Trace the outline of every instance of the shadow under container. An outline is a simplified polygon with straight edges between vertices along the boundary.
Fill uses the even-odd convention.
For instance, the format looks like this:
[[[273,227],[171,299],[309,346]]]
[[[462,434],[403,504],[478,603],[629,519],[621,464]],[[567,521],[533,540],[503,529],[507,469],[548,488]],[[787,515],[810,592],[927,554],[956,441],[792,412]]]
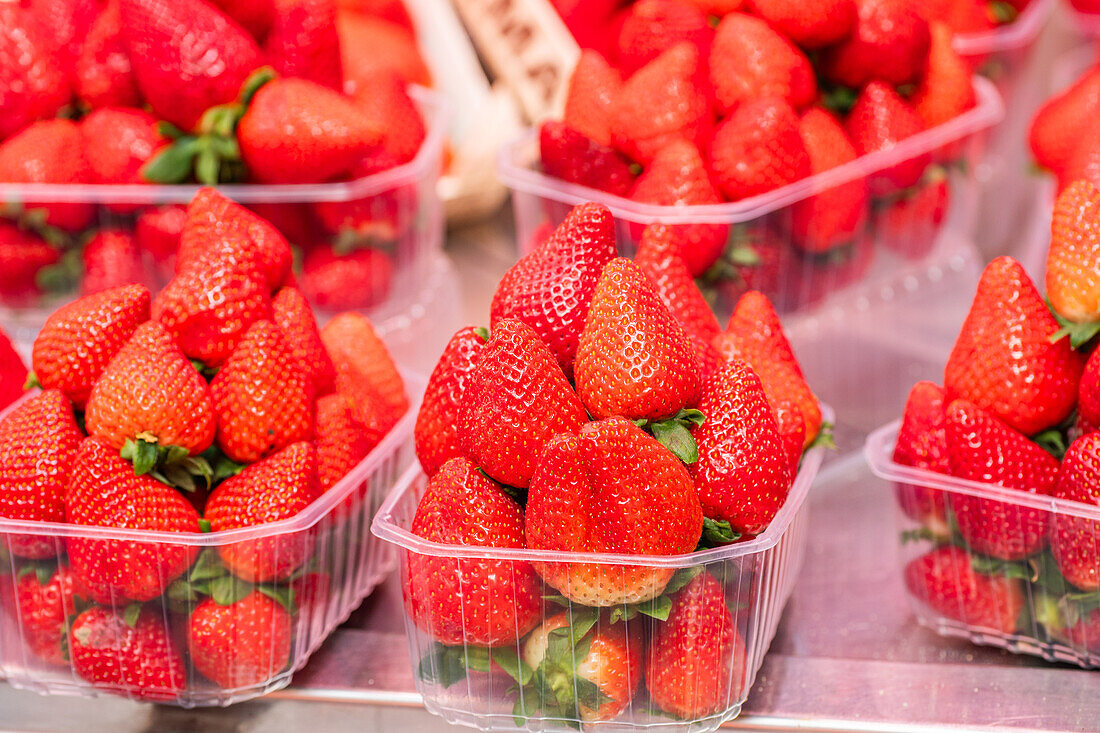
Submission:
[[[900,420],[875,430],[866,442],[864,455],[874,475],[889,481],[895,494],[900,566],[910,604],[917,622],[943,636],[1090,669],[1100,667],[1100,507],[953,477],[896,463],[892,459]],[[998,517],[992,524],[1015,538],[1027,538],[1036,551],[1012,561],[979,553],[966,544],[955,520],[955,507]],[[940,568],[948,583],[967,590],[954,594],[933,594],[915,579],[929,566]],[[1065,557],[1068,547],[1081,552],[1080,561],[1066,567],[1075,580],[1088,586],[1074,585],[1061,571],[1057,556]]]
[[[417,466],[408,470],[375,517],[373,532],[398,548],[409,651],[417,689],[429,711],[452,723],[486,730],[539,731],[578,729],[580,710],[575,705],[554,713],[535,712],[535,694],[528,688],[517,692],[514,680],[495,663],[502,654],[512,659],[522,655],[530,634],[493,647],[491,661],[479,666],[475,660],[486,657],[486,649],[469,643],[473,621],[462,618],[461,643],[447,647],[436,641],[431,629],[421,628],[409,613],[409,603],[425,603],[434,591],[429,582],[408,581],[410,562],[436,561],[447,564],[448,571],[460,574],[492,567],[497,574],[528,574],[532,563],[552,568],[578,563],[600,566],[613,587],[630,573],[650,571],[676,580],[705,571],[720,584],[740,642],[716,670],[719,703],[714,713],[694,719],[681,719],[659,710],[647,693],[643,678],[629,704],[611,720],[583,723],[584,729],[606,731],[650,730],[701,733],[714,730],[739,714],[774,635],[801,566],[810,528],[807,494],[821,464],[823,448],[807,451],[787,501],[765,532],[748,541],[686,555],[664,557],[561,552],[451,545],[425,540],[409,531],[428,480]],[[608,615],[626,606],[612,606],[600,615],[600,629],[623,624],[624,644],[634,644],[646,655],[646,639],[654,634],[661,622],[642,614],[611,624]],[[565,612],[572,614],[593,613],[591,608],[558,597],[542,601],[541,622]],[[454,659],[466,659],[467,671],[454,678],[451,666]],[[517,600],[510,596],[495,600],[514,612]],[[515,716],[523,704],[528,705],[525,717]],[[545,595],[552,596],[557,592],[546,584]]]
[[[258,697],[287,686],[293,674],[304,666],[311,655],[392,570],[397,560],[393,549],[370,534],[372,518],[389,491],[415,459],[412,434],[424,381],[405,375],[411,408],[368,456],[322,496],[296,516],[270,524],[202,534],[185,534],[0,519],[0,678],[16,688],[40,693],[95,697],[106,694],[185,707],[224,706]],[[142,603],[114,595],[100,599],[70,598],[62,601],[75,634],[83,614],[96,619],[95,629],[106,629],[108,648],[126,637],[121,622],[137,625],[143,633],[171,641],[181,660],[174,667],[177,685],[139,686],[118,673],[95,684],[80,676],[69,655],[53,649],[45,655],[34,630],[35,619],[21,613],[13,595],[25,575],[36,572],[43,585],[54,574],[67,573],[72,551],[125,557],[149,567],[160,568],[181,558],[191,558],[190,568],[170,584],[162,595]],[[189,616],[207,596],[227,602],[257,592],[277,601],[285,613],[257,614],[270,642],[259,651],[259,679],[238,686],[222,687],[204,676],[194,665],[186,644]],[[275,566],[294,571],[278,579],[252,584],[218,570],[223,552],[250,559],[254,566]],[[23,557],[29,544],[46,549],[48,557],[32,561]],[[250,644],[251,630],[231,632],[234,648]]]

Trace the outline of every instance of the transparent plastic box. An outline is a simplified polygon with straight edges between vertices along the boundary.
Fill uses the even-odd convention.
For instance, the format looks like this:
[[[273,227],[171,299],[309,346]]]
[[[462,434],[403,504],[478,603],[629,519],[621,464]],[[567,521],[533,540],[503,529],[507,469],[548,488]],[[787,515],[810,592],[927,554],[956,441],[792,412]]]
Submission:
[[[399,547],[400,577],[405,579],[410,557],[454,558],[461,573],[462,563],[497,562],[497,572],[509,573],[534,562],[556,563],[577,562],[666,570],[675,578],[674,573],[702,569],[721,584],[737,633],[744,642],[744,654],[733,653],[719,675],[728,674],[727,685],[720,694],[724,705],[714,714],[694,719],[680,719],[657,709],[647,694],[643,678],[629,705],[612,720],[584,723],[584,729],[625,732],[638,729],[700,733],[713,730],[739,714],[774,635],[801,565],[810,529],[808,493],[821,464],[823,448],[808,451],[786,502],[765,532],[748,541],[686,555],[664,557],[561,552],[448,545],[422,539],[409,531],[416,509],[428,481],[418,466],[409,469],[388,497],[374,519],[373,530],[378,537]],[[459,681],[440,681],[448,675],[439,662],[441,647],[405,611],[406,630],[417,689],[427,709],[451,723],[487,730],[566,730],[580,726],[576,717],[533,714],[518,722],[513,714],[518,697],[512,678],[493,666],[489,672],[468,671]],[[625,623],[626,643],[640,643],[644,656],[645,638],[654,632],[659,622],[639,614]],[[585,609],[577,603],[546,601],[541,612],[543,621],[565,611],[573,612]],[[404,584],[402,591],[405,600],[424,597],[429,590],[418,583]],[[465,644],[445,649],[469,656],[485,649]],[[521,653],[526,637],[493,649]],[[503,598],[500,603],[514,604],[514,599]],[[545,585],[547,595],[556,592]],[[461,635],[466,638],[466,621]]]
[[[166,533],[0,519],[0,678],[15,687],[42,693],[94,697],[105,693],[184,707],[227,706],[283,688],[329,635],[393,569],[397,560],[393,548],[371,535],[371,520],[385,496],[415,459],[412,434],[424,379],[404,374],[411,408],[370,454],[321,497],[293,518],[258,526],[201,534]],[[112,616],[125,618],[128,611],[153,629],[153,633],[173,640],[181,659],[182,687],[150,688],[128,684],[118,675],[112,682],[92,684],[79,675],[67,656],[50,660],[35,651],[35,637],[29,630],[34,620],[21,615],[13,594],[23,575],[38,571],[43,582],[67,565],[66,550],[70,543],[93,540],[117,543],[118,553],[140,549],[159,558],[171,553],[189,553],[196,558],[189,571],[171,584],[165,594],[139,605],[121,597],[99,605],[86,599],[63,603],[70,623],[79,624],[78,612],[103,608]],[[285,560],[297,563],[297,570],[285,580],[256,584],[255,588],[269,597],[292,598],[288,632],[283,636],[273,630],[281,625],[267,616],[258,616],[265,627],[271,624],[270,651],[263,651],[262,680],[233,688],[222,687],[203,676],[189,657],[186,639],[189,615],[204,596],[192,592],[202,582],[206,553],[219,553],[231,546],[274,562]],[[55,545],[56,558],[31,562],[12,553],[13,545],[29,535]],[[244,593],[252,587],[237,579],[221,592]],[[233,644],[246,644],[250,634],[241,632]]]
[[[952,503],[974,497],[1005,513],[1008,523],[1019,521],[1021,535],[1027,526],[1074,527],[1086,538],[1091,534],[1100,544],[1100,507],[1007,489],[997,485],[966,480],[894,463],[892,458],[900,420],[872,432],[865,445],[865,458],[874,474],[891,482],[896,498],[900,550],[899,559],[903,574],[910,563],[931,551],[966,552],[976,577],[974,594],[988,600],[980,605],[960,596],[945,600],[916,593],[906,584],[909,601],[918,622],[944,636],[963,638],[976,644],[999,647],[1015,653],[1092,668],[1100,667],[1100,596],[1100,592],[1075,587],[1060,574],[1049,546],[1017,563],[983,556],[968,549],[952,527],[950,512],[946,527],[937,521],[915,521],[904,508],[940,493],[949,510]]]
[[[436,92],[415,88],[410,90],[424,117],[426,137],[417,155],[406,164],[352,181],[315,184],[229,184],[217,186],[224,195],[248,207],[274,224],[304,254],[300,264],[317,274],[298,277],[298,283],[312,303],[320,321],[342,310],[359,310],[369,315],[408,308],[442,246],[444,222],[437,187],[442,161],[448,114],[446,101]],[[0,325],[19,346],[28,347],[50,313],[84,292],[84,263],[93,234],[106,231],[129,235],[132,244],[103,259],[97,270],[126,274],[126,281],[140,280],[157,289],[171,278],[174,267],[174,245],[169,232],[183,223],[176,209],[187,206],[199,187],[195,185],[0,184],[0,205],[10,212],[62,205],[83,212],[77,218],[91,222],[76,232],[53,232],[62,235],[53,249],[61,251],[49,274],[38,278],[50,282],[37,293],[6,293],[0,288]],[[332,261],[341,257],[354,257],[356,265],[342,269]]]
[[[953,45],[958,53],[969,60],[978,72],[998,83],[1003,93],[1007,90],[1001,85],[1012,81],[1027,58],[1056,5],[1057,0],[1032,0],[1014,21],[985,32],[956,35]],[[1011,95],[1005,94],[1006,100]]]

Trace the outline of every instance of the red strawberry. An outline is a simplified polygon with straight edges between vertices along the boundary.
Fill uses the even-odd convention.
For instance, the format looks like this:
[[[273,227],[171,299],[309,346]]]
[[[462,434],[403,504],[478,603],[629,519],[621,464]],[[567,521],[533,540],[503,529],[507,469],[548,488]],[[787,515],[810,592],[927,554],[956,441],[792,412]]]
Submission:
[[[852,108],[846,121],[846,131],[860,156],[894,147],[901,141],[922,131],[924,126],[917,112],[888,83],[873,81],[863,89]],[[930,161],[930,155],[924,154],[908,158],[872,175],[868,181],[872,193],[876,195],[892,194],[915,185],[919,182]]]
[[[978,34],[995,30],[997,23],[996,15],[997,11],[987,0],[926,0],[918,4],[918,9],[930,24],[937,21],[956,34]]]
[[[333,391],[335,378],[335,369],[321,339],[320,332],[312,311],[303,294],[298,288],[288,286],[281,289],[272,300],[273,320],[287,346],[298,363],[301,371],[308,376],[316,394],[321,395]]]
[[[4,113],[0,122],[0,139],[9,137],[36,120],[53,116],[69,101],[70,88],[63,63],[52,54],[47,32],[29,12],[15,3],[2,3],[0,7],[0,107]]]
[[[245,467],[240,473],[223,481],[210,496],[205,507],[205,516],[214,532],[259,525],[293,517],[310,505],[320,494],[316,474],[316,452],[311,444],[300,441]],[[313,534],[307,533],[277,535],[219,546],[218,551],[224,563],[235,576],[251,582],[261,582],[286,579],[307,560],[312,549]]]
[[[551,0],[552,4],[581,48],[585,50],[594,49],[610,57],[615,48],[615,42],[617,38],[615,31],[625,11],[617,10],[623,3],[618,0]]]
[[[950,402],[946,412],[946,435],[952,475],[968,480],[999,484],[1007,489],[1044,495],[1052,494],[1058,479],[1059,462],[1038,445],[999,421],[990,413],[964,400]],[[973,551],[1007,560],[1019,560],[1042,549],[1047,543],[1048,514],[1042,511],[956,493],[950,495],[949,501],[961,533]]]
[[[1085,432],[1091,432],[1100,428],[1100,358],[1095,350],[1086,363],[1079,385],[1078,394],[1078,423],[1086,428]]]
[[[316,451],[318,484],[321,492],[326,491],[337,483],[369,454],[376,444],[355,417],[355,412],[344,396],[339,394],[331,394],[317,399],[315,411],[314,442]]]
[[[459,446],[458,419],[461,406],[465,400],[470,375],[488,339],[488,331],[467,326],[454,334],[441,355],[429,379],[414,429],[416,454],[425,473],[430,477],[446,462],[463,454]]]
[[[318,241],[315,227],[311,223],[311,233],[299,241],[315,244],[310,251],[329,250],[354,254],[359,250],[377,247],[384,249],[401,249],[420,226],[418,219],[421,215],[419,195],[414,182],[387,188],[376,194],[345,201],[319,201],[312,205],[314,214],[332,244],[326,245]],[[357,161],[352,168],[351,178],[356,181],[402,165],[401,161],[388,151],[384,143]],[[389,279],[387,271],[372,288],[366,288],[367,296],[343,295],[345,299],[362,304],[368,298],[383,298],[388,291]],[[382,255],[389,261],[393,257],[383,252],[376,252],[371,257],[383,268]],[[408,124],[378,120],[383,124]]]
[[[817,86],[812,66],[804,53],[762,19],[741,13],[731,13],[723,17],[717,28],[709,59],[710,79],[717,108],[722,114],[727,114],[746,103],[769,97],[782,98],[796,108],[808,107],[817,95]]]
[[[706,12],[708,16],[712,16],[720,18],[729,13],[740,9],[744,0],[689,0],[695,5]]]
[[[426,136],[425,122],[418,106],[408,93],[406,82],[389,70],[381,70],[362,79],[354,100],[361,113],[382,131],[382,149],[390,155],[397,165],[411,160],[417,155]],[[355,178],[361,177],[367,172],[360,170],[353,170]]]
[[[76,614],[85,601],[83,589],[66,565],[58,565],[54,570],[45,565],[41,574],[35,566],[28,565],[20,572],[15,589],[15,598],[20,627],[24,642],[34,655],[52,665],[68,666],[68,636],[69,618]]]
[[[748,9],[799,46],[809,49],[819,49],[846,40],[855,26],[857,18],[857,7],[854,0],[820,0],[810,3],[799,0],[748,0]]]
[[[6,333],[0,328],[0,412],[23,394],[23,388],[27,380],[28,370],[22,358],[15,349]]]
[[[806,177],[811,173],[810,159],[799,132],[799,117],[789,103],[779,98],[764,98],[742,103],[717,127],[709,152],[709,161],[711,174],[718,187],[730,200],[735,201],[765,193]]]
[[[323,245],[311,250],[304,260],[301,281],[302,292],[319,308],[327,310],[346,310],[371,307],[383,301],[389,294],[392,283],[394,265],[390,256],[379,249],[367,247],[355,250],[347,254],[337,254],[333,246]]]
[[[946,172],[938,166],[931,166],[926,171],[918,187],[906,191],[898,198],[893,198],[886,207],[876,212],[873,226],[878,242],[907,260],[914,261],[924,259],[934,248],[950,204],[951,190]]]
[[[354,96],[367,80],[382,69],[395,73],[407,83],[428,87],[432,86],[431,74],[419,50],[414,34],[407,28],[381,18],[365,16],[353,13],[341,12],[337,18],[337,28],[340,40],[341,58],[345,81],[344,90]]]
[[[32,123],[0,144],[0,181],[11,183],[37,183],[68,184],[91,183],[92,174],[84,153],[85,142],[79,125],[69,120],[55,119]],[[80,231],[91,223],[95,214],[94,205],[86,202],[70,203],[23,201],[21,206],[28,211],[40,209],[45,212],[45,223],[72,232]]]
[[[91,437],[80,443],[65,496],[65,521],[78,525],[164,532],[196,533],[200,531],[198,513],[178,491],[146,475],[135,475],[132,465],[119,456],[118,450],[99,438]],[[194,546],[129,540],[104,540],[73,536],[65,539],[72,571],[87,589],[89,597],[97,602],[115,606],[124,605],[122,599],[146,601],[161,595],[172,581],[185,572],[197,556],[198,548]]]
[[[141,261],[140,252],[131,234],[126,229],[100,229],[84,246],[81,254],[84,272],[80,287],[81,295],[88,295],[132,284],[147,285],[147,274]]]
[[[686,265],[675,249],[670,247],[664,234],[665,225],[654,224],[644,230],[635,262],[645,275],[652,281],[661,300],[692,341],[698,351],[708,347],[713,339],[721,330],[714,313],[695,283]]]
[[[273,679],[286,668],[290,656],[292,625],[290,616],[280,604],[258,591],[254,590],[242,599],[227,605],[220,605],[212,598],[204,599],[192,613],[187,624],[187,648],[196,670],[223,689],[239,689],[263,684]]]
[[[706,416],[703,424],[692,429],[692,433],[698,445],[699,459],[691,468],[705,515],[713,519],[728,521],[735,531],[745,534],[758,534],[764,531],[784,503],[792,483],[790,468],[772,411],[758,377],[744,361],[733,359],[726,362],[705,387],[698,409]]]
[[[972,66],[953,49],[954,34],[946,25],[933,22],[931,26],[931,44],[927,68],[910,102],[926,128],[932,128],[949,121],[975,106],[976,97],[971,80]]]
[[[1063,318],[1076,324],[1093,324],[1100,320],[1100,220],[1100,189],[1087,181],[1076,181],[1059,195],[1054,208],[1051,230],[1051,238],[1046,261],[1046,282],[1047,298],[1053,310]],[[1087,332],[1090,337],[1096,331],[1094,327]]]
[[[403,0],[338,0],[337,4],[341,11],[378,18],[399,26],[411,33],[415,33],[416,27],[412,18]]]
[[[34,234],[24,231],[6,221],[0,220],[0,301],[20,305],[25,304],[43,293],[44,276],[52,265],[59,263],[61,256],[59,251]]]
[[[1073,409],[1085,358],[1071,349],[1068,338],[1051,343],[1050,338],[1060,327],[1021,265],[1010,257],[1001,257],[992,261],[983,272],[975,298],[946,365],[944,387],[948,401],[962,398],[990,411],[1008,426],[1027,435],[1035,434],[1064,420]]]
[[[410,552],[403,566],[403,596],[409,613],[415,624],[441,643],[486,646],[513,644],[539,623],[542,611],[542,589],[535,571],[528,563],[508,560],[466,559]],[[417,507],[410,532],[428,541],[457,545],[514,548],[525,548],[523,509],[466,459],[456,458],[448,462],[433,476]]]
[[[90,107],[134,107],[142,102],[134,79],[128,51],[122,36],[118,0],[108,0],[90,27],[75,63],[74,90],[78,98]]]
[[[1080,142],[1088,122],[1094,119],[1100,107],[1100,68],[1093,68],[1080,77],[1071,87],[1047,100],[1033,116],[1028,134],[1028,142],[1037,164],[1060,176]]]
[[[114,107],[104,107],[93,111],[81,121],[81,127],[86,141],[85,154],[96,182],[110,184],[145,183],[141,173],[142,166],[168,141],[158,133],[156,118],[141,109]]]
[[[82,436],[73,416],[72,405],[58,390],[46,390],[22,403],[0,422],[0,516],[9,519],[55,522],[64,522],[64,499],[74,461]],[[18,556],[32,558],[50,558],[58,554],[56,538],[21,535],[6,535],[7,543],[11,551]]]
[[[1100,523],[1066,514],[1055,514],[1051,520],[1050,540],[1052,553],[1062,574],[1068,582],[1085,591],[1100,590]],[[1100,504],[1100,433],[1094,432],[1083,436],[1074,441],[1065,454],[1057,484],[1052,493],[1055,497],[1079,502],[1093,506]]]
[[[1022,580],[1001,575],[992,576],[979,574],[972,569],[970,558],[964,549],[948,545],[936,549],[909,562],[905,569],[905,584],[911,595],[947,618],[974,627],[986,629],[1002,634],[1010,634],[1016,631],[1018,622],[1025,605],[1025,597]]]
[[[875,79],[889,84],[898,85],[918,81],[926,65],[930,44],[930,33],[928,23],[921,15],[917,3],[907,0],[855,0],[857,8],[857,20],[852,34],[826,54],[823,70],[826,77],[841,84],[853,87],[860,87]]]
[[[127,440],[144,440],[164,446],[181,446],[196,456],[211,445],[215,431],[214,405],[206,382],[182,353],[165,328],[155,320],[139,325],[133,335],[109,363],[91,390],[85,410],[85,422],[89,435],[96,436],[116,450],[121,449]]]
[[[149,319],[150,292],[142,285],[126,285],[85,297],[61,307],[50,316],[36,338],[33,347],[33,365],[38,382],[46,389],[59,389],[79,408],[83,408],[94,385],[113,358],[131,338],[139,325]]]
[[[893,454],[893,460],[898,464],[947,474],[951,473],[947,444],[945,403],[943,389],[932,382],[920,381],[913,386],[907,399]],[[897,484],[895,488],[899,504],[906,515],[930,528],[937,534],[946,535],[948,531],[944,493],[912,484]]]
[[[156,272],[163,277],[169,277],[174,271],[174,261],[179,245],[180,238],[187,216],[185,207],[177,205],[166,205],[143,210],[138,216],[134,228],[134,237],[142,253],[156,264]]]
[[[655,439],[623,417],[616,417],[586,424],[577,435],[557,435],[547,445],[539,461],[529,490],[525,518],[527,540],[530,548],[555,552],[598,552],[653,556],[676,555],[694,551],[702,532],[703,516],[690,476],[681,461]],[[671,568],[569,563],[536,563],[535,567],[545,582],[575,603],[592,606],[610,606],[647,601],[661,594],[675,570]]]
[[[680,43],[666,51],[631,76],[615,99],[610,122],[612,143],[625,154],[644,164],[649,163],[659,150],[675,139],[686,139],[701,147],[712,126],[711,115],[706,97],[698,87],[697,80],[700,68],[700,53],[691,43]]]
[[[149,607],[141,607],[135,620],[130,624],[124,611],[94,606],[81,613],[73,622],[69,636],[70,657],[73,671],[80,677],[95,685],[141,699],[166,701],[175,699],[186,686],[186,664],[177,648],[163,616]]]
[[[516,319],[530,326],[549,348],[568,377],[572,375],[581,331],[598,279],[605,266],[616,254],[614,223],[609,210],[601,205],[589,203],[580,205],[571,210],[549,239],[533,252],[525,256],[502,277],[492,301],[491,314],[493,330],[504,319]]]
[[[703,55],[710,45],[712,31],[703,12],[686,0],[641,0],[631,5],[618,32],[618,67],[627,73],[632,73],[646,64],[677,43],[688,42],[696,46]]]
[[[697,719],[723,712],[740,700],[745,679],[746,649],[726,602],[722,586],[704,569],[674,597],[667,621],[659,625],[649,640],[645,666],[646,686],[654,703],[664,711],[685,719]]]
[[[265,52],[279,75],[305,79],[342,92],[343,78],[340,51],[340,40],[336,27],[337,5],[336,0],[277,0],[272,24],[264,45]]]
[[[628,160],[612,148],[599,144],[560,122],[546,121],[540,129],[540,158],[543,169],[547,174],[571,183],[607,192],[617,196],[628,196],[634,185],[635,177]]]
[[[1078,134],[1080,138],[1061,170],[1057,172],[1059,194],[1073,183],[1079,180],[1085,180],[1100,188],[1100,121],[1094,119],[1087,122]]]
[[[601,145],[611,145],[611,117],[622,86],[622,79],[619,72],[610,66],[598,52],[586,49],[582,51],[570,79],[564,107],[563,123]]]
[[[276,0],[209,0],[212,4],[238,23],[256,39],[261,40],[265,38],[270,30],[276,15]]]
[[[653,284],[637,266],[627,259],[617,258],[606,265],[596,287],[580,338],[574,370],[577,393],[592,416],[598,418],[620,415],[632,419],[662,420],[673,416],[693,401],[700,387],[699,363],[696,352],[683,328],[662,301]]]
[[[137,87],[156,115],[185,130],[191,130],[209,107],[234,101],[246,79],[262,62],[261,52],[255,41],[240,25],[203,0],[119,0],[121,32],[130,57],[142,61],[133,65],[133,74]]]

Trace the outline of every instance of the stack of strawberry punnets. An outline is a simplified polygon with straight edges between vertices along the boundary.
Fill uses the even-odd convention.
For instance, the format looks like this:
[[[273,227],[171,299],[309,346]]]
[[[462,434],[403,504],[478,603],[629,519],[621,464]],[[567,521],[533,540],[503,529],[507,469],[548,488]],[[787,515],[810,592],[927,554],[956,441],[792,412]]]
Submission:
[[[604,206],[586,204],[576,207],[542,245],[504,274],[492,301],[492,329],[464,328],[451,339],[430,379],[415,429],[416,451],[428,481],[409,528],[420,539],[444,545],[438,554],[407,551],[402,580],[411,630],[436,642],[420,665],[422,678],[447,688],[467,672],[488,672],[494,662],[514,677],[519,688],[515,716],[587,721],[609,720],[644,707],[634,699],[642,679],[653,707],[689,719],[729,713],[745,696],[747,624],[725,602],[753,574],[751,562],[737,568],[712,553],[674,566],[647,565],[646,561],[750,539],[765,531],[787,500],[804,452],[822,432],[821,413],[766,297],[749,292],[723,332],[661,226],[647,229],[637,261],[616,257],[613,218]],[[553,562],[562,552],[630,555],[638,563]],[[543,551],[540,561],[501,559],[493,553],[519,549]],[[484,553],[454,559],[456,545]]]
[[[202,189],[185,212],[178,273],[155,297],[141,284],[127,284],[84,297],[54,312],[34,343],[32,368],[42,390],[25,398],[0,421],[0,519],[55,523],[47,527],[0,533],[0,550],[16,571],[14,592],[6,598],[0,584],[0,616],[20,628],[26,648],[45,664],[66,667],[88,683],[132,695],[170,701],[200,689],[240,690],[265,686],[288,666],[298,608],[326,601],[328,580],[314,525],[306,530],[253,533],[252,537],[200,547],[187,536],[263,525],[296,517],[365,458],[409,407],[402,379],[365,316],[341,313],[321,329],[290,274],[290,246],[272,225],[210,189]],[[88,531],[59,534],[56,523],[75,525]],[[354,511],[363,497],[351,493],[343,508]],[[162,533],[158,541],[143,540],[133,531]]]
[[[1087,181],[1077,181],[1061,193],[1054,211],[1044,299],[1018,263],[1007,256],[993,261],[984,272],[972,306],[948,361],[942,386],[919,382],[909,396],[894,452],[894,462],[988,485],[988,491],[978,496],[913,484],[898,485],[900,508],[920,529],[905,532],[902,541],[931,540],[936,547],[907,564],[904,577],[910,593],[941,617],[998,637],[1024,636],[1041,644],[1066,644],[1079,662],[1095,666],[1100,642],[1100,522],[1023,502],[1028,495],[1066,500],[1096,508],[1100,492],[1100,411],[1097,399],[1100,376],[1100,352],[1095,348],[1100,319],[1100,191]]]
[[[43,294],[69,290],[79,280],[81,295],[133,281],[155,287],[169,277],[183,219],[182,206],[165,204],[156,191],[117,194],[103,205],[90,196],[87,186],[198,183],[304,184],[355,180],[401,166],[415,158],[425,138],[425,122],[405,85],[430,83],[407,16],[401,3],[339,3],[333,0],[74,0],[0,4],[0,58],[6,59],[0,78],[0,184],[57,184],[62,196],[43,203],[7,191],[0,221],[0,303],[16,305],[34,304]],[[257,213],[270,218],[303,254],[300,286],[312,303],[333,310],[371,306],[387,297],[393,266],[393,248],[417,224],[417,186],[407,184],[350,201],[347,194],[327,202],[258,204]]]

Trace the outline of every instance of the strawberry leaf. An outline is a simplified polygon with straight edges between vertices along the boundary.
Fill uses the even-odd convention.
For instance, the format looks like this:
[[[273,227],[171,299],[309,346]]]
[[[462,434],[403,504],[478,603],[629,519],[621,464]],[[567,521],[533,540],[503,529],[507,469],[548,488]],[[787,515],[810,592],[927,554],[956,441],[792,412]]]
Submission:
[[[488,341],[490,337],[490,332],[488,328],[478,326],[480,327],[474,327],[473,331],[476,336],[484,342]]]
[[[667,621],[671,610],[672,604],[671,598],[667,595],[663,594],[649,601],[641,604],[637,606],[639,613],[661,621]]]
[[[212,527],[210,521],[204,518],[200,518],[198,521],[200,532],[205,533],[209,533],[212,531]]]
[[[684,463],[689,465],[698,461],[698,447],[688,428],[678,421],[674,420],[649,424],[653,437]]]
[[[702,566],[697,565],[679,570],[675,573],[666,586],[663,592],[666,595],[670,595],[678,591],[684,587],[696,577],[704,571]]]
[[[569,608],[572,604],[571,600],[560,594],[549,594],[543,595],[543,599],[549,602],[564,608]]]
[[[143,165],[140,172],[142,177],[149,183],[170,184],[186,182],[191,178],[194,166],[194,161],[201,148],[200,139],[189,135],[181,135],[175,141],[158,152]]]
[[[1010,24],[1016,20],[1019,14],[1017,8],[1010,3],[1003,0],[993,0],[988,7],[990,18],[996,23],[1000,25]]]
[[[126,606],[123,613],[123,618],[126,625],[132,629],[136,627],[142,608],[142,604],[134,602]]]
[[[491,657],[493,661],[521,686],[527,685],[531,680],[534,672],[531,668],[520,656],[517,649],[509,647],[500,647],[491,650]]]
[[[135,474],[140,476],[150,473],[157,466],[158,458],[157,444],[139,438],[139,440],[127,439],[120,451],[121,457],[133,464]]]
[[[210,594],[216,604],[226,606],[231,605],[247,597],[253,590],[253,584],[231,575],[227,575],[213,579],[210,583]]]
[[[1070,340],[1071,348],[1079,350],[1086,346],[1100,331],[1100,322],[1094,322],[1078,323],[1065,318],[1055,311],[1048,300],[1047,305],[1061,328],[1049,337],[1049,342],[1053,344],[1068,336]]]
[[[818,433],[806,448],[807,450],[820,447],[830,450],[838,450],[834,438],[834,424],[827,422],[823,422],[820,427]]]
[[[36,388],[41,388],[42,386],[34,372],[30,371],[25,382],[23,387],[24,391],[30,390]]]
[[[206,144],[201,146],[195,158],[195,177],[198,182],[204,185],[214,186],[218,184],[221,166],[221,160],[214,148],[205,140]]]
[[[934,542],[939,538],[930,528],[921,526],[920,528],[902,531],[899,536],[900,544],[904,545],[921,541],[930,541]]]
[[[266,84],[276,78],[277,74],[273,68],[269,66],[265,66],[256,70],[245,80],[238,97],[238,102],[244,106],[249,105],[256,92]]]
[[[696,551],[727,545],[737,541],[741,538],[741,534],[732,529],[728,521],[724,520],[714,520],[704,516],[702,533]]]
[[[186,577],[192,583],[204,580],[209,580],[227,575],[228,571],[221,561],[218,552],[213,548],[206,548],[200,554]]]
[[[288,586],[266,585],[257,585],[256,590],[262,594],[270,598],[280,605],[292,616],[296,615],[298,611],[298,607],[295,599],[296,595],[294,589]]]
[[[612,698],[601,691],[595,683],[583,677],[578,676],[574,678],[576,700],[578,704],[588,708],[594,711],[598,711],[603,704],[612,700]]]
[[[430,651],[422,658],[418,666],[418,677],[427,682],[440,685],[444,688],[449,688],[466,677],[468,652],[480,649],[476,647],[449,646],[436,642]],[[475,657],[483,651],[488,656],[488,649],[483,649],[475,653]]]

